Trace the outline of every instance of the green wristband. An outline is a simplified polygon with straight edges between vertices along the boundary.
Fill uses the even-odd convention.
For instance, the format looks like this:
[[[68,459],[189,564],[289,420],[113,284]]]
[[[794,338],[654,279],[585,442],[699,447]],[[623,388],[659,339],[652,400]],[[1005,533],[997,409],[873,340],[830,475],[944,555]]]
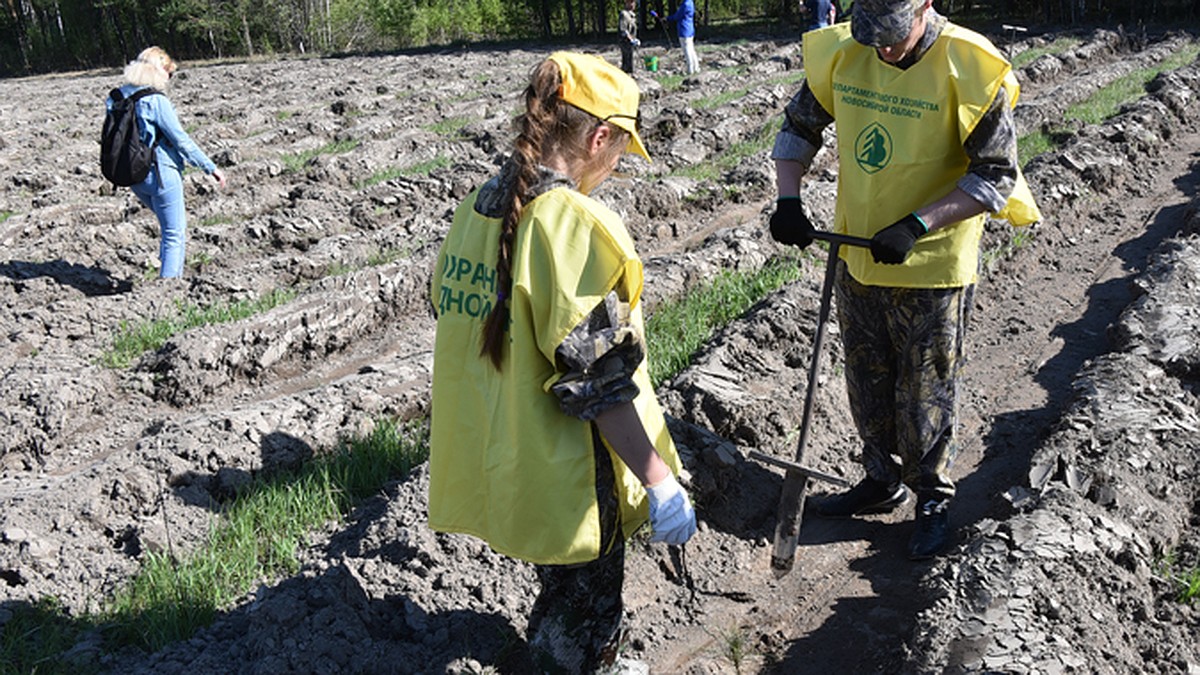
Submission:
[[[912,215],[921,225],[923,228],[925,233],[929,233],[929,227],[927,223],[915,212],[913,212]]]

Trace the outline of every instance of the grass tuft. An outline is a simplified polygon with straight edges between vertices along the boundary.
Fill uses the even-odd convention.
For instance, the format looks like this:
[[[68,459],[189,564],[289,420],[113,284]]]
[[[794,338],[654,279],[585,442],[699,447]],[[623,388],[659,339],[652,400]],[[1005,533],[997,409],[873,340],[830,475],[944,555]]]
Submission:
[[[981,252],[981,260],[983,268],[989,273],[993,272],[997,264],[1002,260],[1012,257],[1018,251],[1030,244],[1035,236],[1035,232],[1029,227],[1022,227],[1009,228],[1012,234],[1008,240]]]
[[[322,147],[285,155],[282,159],[286,173],[294,173],[299,171],[310,161],[319,155],[342,154],[352,151],[359,146],[359,142],[355,140],[344,140],[331,142]]]
[[[1200,564],[1188,565],[1180,562],[1177,551],[1167,551],[1160,562],[1160,574],[1172,585],[1176,602],[1183,604],[1192,604],[1200,600]]]
[[[673,75],[663,75],[658,78],[659,83],[665,92],[672,92],[678,90],[687,76],[683,74],[675,74]]]
[[[742,98],[748,93],[749,88],[745,88],[736,90],[718,93],[711,96],[701,97],[692,102],[692,107],[698,110],[706,110],[713,109]]]
[[[723,172],[734,168],[747,158],[759,154],[766,153],[772,145],[778,126],[776,122],[769,122],[761,127],[752,135],[743,140],[733,144],[719,155],[707,161],[685,166],[671,174],[690,178],[704,182],[718,180]]]
[[[257,585],[297,571],[301,564],[298,553],[306,543],[308,533],[331,521],[339,520],[364,498],[376,493],[388,481],[403,477],[428,458],[428,425],[423,419],[401,424],[384,420],[366,437],[347,441],[298,468],[257,479],[229,502],[211,529],[206,545],[179,559],[167,551],[149,555],[132,581],[104,603],[100,610],[71,618],[52,597],[16,609],[0,631],[0,662],[3,672],[74,673],[93,664],[73,662],[71,648],[89,639],[109,653],[131,645],[153,652],[172,642],[189,638],[195,631],[210,623],[218,612],[245,595]]]
[[[452,117],[445,118],[424,126],[425,129],[444,137],[454,137],[459,135],[462,131],[472,120],[468,117]]]
[[[450,167],[453,163],[450,157],[440,155],[431,159],[406,166],[389,167],[375,172],[367,179],[357,182],[355,188],[362,189],[390,180],[401,177],[428,176],[433,170]]]
[[[1014,70],[1019,69],[1048,54],[1057,54],[1065,52],[1081,44],[1081,39],[1074,37],[1059,37],[1049,44],[1043,46],[1030,48],[1015,55],[1011,61]]]
[[[1032,158],[1055,149],[1057,145],[1054,141],[1052,136],[1044,131],[1039,130],[1025,135],[1018,139],[1018,163],[1023,169]]]
[[[278,289],[260,298],[205,306],[200,306],[176,301],[176,311],[172,316],[135,323],[122,321],[115,333],[110,349],[100,356],[100,363],[110,368],[126,368],[136,358],[146,352],[158,349],[174,335],[196,327],[233,322],[261,313],[291,300],[298,294],[293,289]]]
[[[1190,44],[1155,66],[1134,71],[1096,91],[1088,98],[1069,107],[1063,116],[1066,121],[1077,120],[1086,124],[1098,124],[1116,115],[1125,104],[1136,100],[1144,95],[1146,84],[1163,72],[1174,70],[1193,61],[1200,52],[1200,45]],[[1035,156],[1057,148],[1059,144],[1052,128],[1049,133],[1042,131],[1027,134],[1018,139],[1019,162],[1022,167]]]
[[[800,270],[796,258],[775,259],[759,270],[747,272],[725,270],[717,274],[712,280],[693,289],[685,296],[661,303],[647,321],[646,328],[652,384],[656,387],[688,366],[694,353],[719,329],[735,319],[760,300],[783,285],[800,277]]]

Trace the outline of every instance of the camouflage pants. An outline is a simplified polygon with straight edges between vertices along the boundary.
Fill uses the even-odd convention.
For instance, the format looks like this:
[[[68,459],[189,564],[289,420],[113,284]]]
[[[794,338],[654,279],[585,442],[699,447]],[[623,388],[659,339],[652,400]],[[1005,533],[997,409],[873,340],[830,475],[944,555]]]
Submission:
[[[620,531],[615,479],[609,454],[594,432],[597,496],[600,514],[602,542],[608,542],[608,546],[596,560],[578,565],[535,565],[541,588],[528,621],[527,638],[539,672],[573,674],[592,673],[612,663],[615,658],[621,631],[623,612],[622,590],[624,578],[624,539]]]
[[[863,463],[868,477],[891,483],[901,480],[925,499],[953,497],[956,487],[948,473],[957,450],[957,400],[965,336],[975,286],[941,289],[916,289],[866,286],[854,280],[840,261],[835,286],[838,322],[845,351],[845,372],[851,412],[863,445]]]

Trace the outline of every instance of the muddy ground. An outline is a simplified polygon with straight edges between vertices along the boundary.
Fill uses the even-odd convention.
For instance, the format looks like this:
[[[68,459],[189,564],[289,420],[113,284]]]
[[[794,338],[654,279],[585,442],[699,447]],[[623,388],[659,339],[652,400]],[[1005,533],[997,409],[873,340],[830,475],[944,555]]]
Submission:
[[[186,177],[190,235],[185,280],[156,281],[157,224],[127,191],[108,187],[95,167],[104,96],[119,74],[94,72],[5,81],[0,105],[0,266],[0,623],[37,598],[54,595],[70,613],[91,608],[133,574],[149,551],[185,552],[203,541],[222,504],[255,477],[296,465],[389,417],[418,420],[427,414],[433,328],[426,292],[433,259],[455,203],[497,169],[527,70],[548,51],[533,46],[342,58],[185,65],[170,93],[188,130],[231,177],[225,192],[196,172]],[[1196,192],[1200,177],[1200,64],[1192,63],[1152,80],[1143,97],[1100,125],[1075,124],[1060,133],[1062,147],[1032,160],[1025,171],[1046,219],[1022,237],[992,222],[970,332],[952,549],[937,561],[913,564],[903,556],[912,513],[850,521],[805,520],[794,571],[777,579],[768,566],[782,472],[745,458],[750,450],[794,457],[824,261],[819,250],[802,258],[803,277],[762,301],[709,341],[690,367],[659,388],[688,471],[701,529],[682,554],[638,541],[630,549],[625,597],[632,630],[627,652],[660,673],[1091,672],[1200,673],[1198,606],[1177,603],[1174,572],[1200,565],[1198,287]],[[435,535],[425,525],[426,475],[423,466],[311,538],[298,574],[263,582],[193,638],[152,654],[108,651],[90,634],[68,654],[81,671],[161,673],[411,673],[527,671],[522,635],[536,584],[531,570],[466,537]],[[765,150],[738,152],[772,130],[804,67],[796,35],[756,35],[699,41],[704,71],[677,85],[681,54],[657,42],[660,73],[639,72],[651,165],[632,158],[596,195],[623,213],[646,261],[648,310],[724,269],[753,270],[784,253],[763,232],[772,199],[773,169]],[[1061,123],[1065,109],[1107,83],[1195,45],[1186,32],[1076,32],[1078,46],[1020,68],[1022,133]],[[185,331],[124,368],[100,364],[119,328],[196,305],[252,300],[282,289],[296,297],[254,318]],[[857,481],[856,442],[847,414],[836,338],[827,344],[806,465]],[[837,168],[824,151],[804,197],[819,222],[831,215]],[[1050,43],[1066,32],[1046,31],[1004,46],[1013,53]],[[615,46],[583,46],[617,61]]]

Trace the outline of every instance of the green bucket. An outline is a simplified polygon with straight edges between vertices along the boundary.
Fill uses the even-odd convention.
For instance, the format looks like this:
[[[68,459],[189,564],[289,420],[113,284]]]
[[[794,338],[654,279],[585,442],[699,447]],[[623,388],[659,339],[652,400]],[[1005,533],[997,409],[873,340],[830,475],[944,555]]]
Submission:
[[[644,56],[644,62],[646,70],[652,72],[658,72],[658,56],[650,55],[652,56]]]

